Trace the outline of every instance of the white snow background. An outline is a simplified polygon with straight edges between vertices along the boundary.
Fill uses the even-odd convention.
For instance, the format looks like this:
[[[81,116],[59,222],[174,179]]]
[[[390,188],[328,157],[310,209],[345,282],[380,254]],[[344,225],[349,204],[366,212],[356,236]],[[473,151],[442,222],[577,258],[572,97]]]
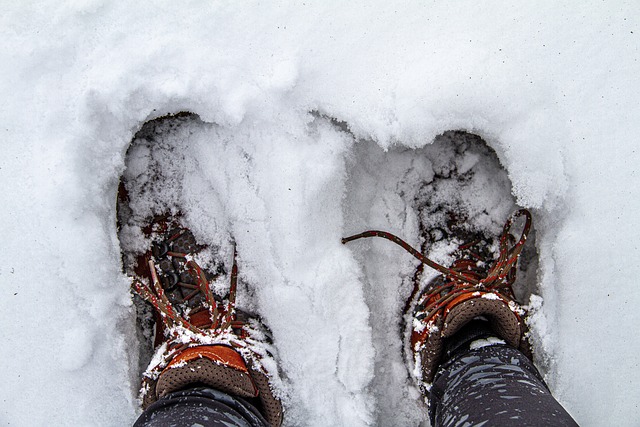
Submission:
[[[412,1],[408,2],[140,2],[80,1],[2,2],[0,49],[0,181],[1,187],[0,336],[2,343],[0,418],[1,425],[128,425],[138,416],[137,346],[128,279],[122,274],[115,220],[115,195],[128,144],[146,120],[184,110],[194,112],[215,129],[198,146],[204,181],[193,183],[205,212],[217,212],[238,245],[241,278],[255,291],[255,304],[274,334],[290,397],[285,418],[289,425],[347,426],[427,424],[426,415],[403,364],[398,324],[376,324],[370,303],[382,295],[367,282],[365,248],[386,261],[388,307],[401,307],[395,287],[414,265],[407,253],[385,242],[340,245],[342,235],[382,226],[416,243],[415,226],[402,212],[407,208],[395,197],[396,183],[407,169],[393,157],[430,143],[443,131],[463,129],[483,136],[508,172],[518,204],[534,211],[540,260],[538,279],[542,302],[532,321],[539,364],[554,394],[582,426],[631,426],[640,423],[639,311],[640,297],[638,134],[640,127],[640,3],[635,1],[535,2]],[[352,133],[343,132],[317,115],[343,121]],[[374,167],[370,181],[354,173]],[[389,349],[378,339],[391,329]],[[382,374],[397,380],[386,384],[374,380]],[[206,230],[208,217],[194,218]]]

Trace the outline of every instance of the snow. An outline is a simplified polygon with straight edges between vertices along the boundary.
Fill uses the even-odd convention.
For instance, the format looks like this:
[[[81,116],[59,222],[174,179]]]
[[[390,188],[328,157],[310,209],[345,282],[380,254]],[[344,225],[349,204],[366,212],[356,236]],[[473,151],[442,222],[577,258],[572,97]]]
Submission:
[[[489,337],[486,339],[479,339],[474,341],[470,343],[470,350],[474,350],[482,348],[493,345],[502,344],[502,345],[506,344],[504,341],[498,338],[494,337]]]
[[[0,422],[10,425],[127,425],[137,417],[140,362],[128,279],[122,274],[115,222],[115,194],[129,142],[146,120],[184,110],[197,113],[203,122],[188,149],[198,160],[187,174],[184,196],[194,208],[189,219],[200,232],[221,243],[232,235],[237,243],[241,278],[255,293],[253,302],[273,331],[290,397],[286,417],[288,425],[414,425],[427,420],[418,391],[409,380],[397,324],[406,290],[404,281],[415,265],[409,255],[385,241],[341,245],[342,236],[378,226],[418,244],[415,214],[397,190],[416,191],[408,184],[431,176],[436,165],[423,159],[436,135],[461,128],[482,136],[497,154],[509,177],[516,202],[533,210],[539,263],[532,329],[538,363],[555,395],[581,425],[633,425],[640,416],[637,330],[640,325],[638,218],[640,191],[636,170],[640,162],[637,144],[640,87],[638,58],[640,7],[636,2],[539,2],[523,4],[478,4],[474,2],[304,2],[293,3],[237,2],[134,3],[79,1],[5,4],[1,18],[0,110],[2,138],[0,223],[4,225],[0,269],[0,326],[3,348]],[[474,167],[474,157],[460,159],[460,168]],[[502,206],[488,219],[505,220]],[[496,195],[480,190],[476,197],[487,201]]]

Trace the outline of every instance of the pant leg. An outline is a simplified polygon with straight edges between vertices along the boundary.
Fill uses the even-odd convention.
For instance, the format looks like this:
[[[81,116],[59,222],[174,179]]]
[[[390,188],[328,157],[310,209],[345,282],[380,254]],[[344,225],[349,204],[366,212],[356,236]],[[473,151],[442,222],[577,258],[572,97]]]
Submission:
[[[430,416],[432,426],[578,426],[573,419],[551,394],[534,365],[518,350],[503,343],[472,350],[468,348],[441,365],[430,390]]]
[[[229,427],[233,426],[240,427],[268,427],[267,423],[255,407],[248,401],[210,388],[200,387],[172,393],[162,398],[148,407],[135,423],[133,427],[173,427],[198,425],[205,427]]]

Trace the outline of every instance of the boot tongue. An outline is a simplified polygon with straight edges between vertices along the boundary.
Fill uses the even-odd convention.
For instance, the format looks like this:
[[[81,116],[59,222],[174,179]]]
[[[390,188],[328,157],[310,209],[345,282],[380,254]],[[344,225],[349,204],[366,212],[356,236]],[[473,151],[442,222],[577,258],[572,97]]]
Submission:
[[[210,314],[207,310],[201,310],[196,313],[189,316],[190,323],[199,328],[204,329],[210,327],[212,323],[211,319]]]

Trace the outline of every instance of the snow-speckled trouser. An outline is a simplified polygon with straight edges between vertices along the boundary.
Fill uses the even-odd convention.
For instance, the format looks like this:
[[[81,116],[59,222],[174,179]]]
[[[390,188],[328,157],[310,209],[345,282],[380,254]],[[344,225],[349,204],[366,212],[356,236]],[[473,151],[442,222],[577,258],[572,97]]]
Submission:
[[[268,427],[267,423],[255,407],[247,401],[210,388],[200,387],[169,394],[148,407],[135,423],[133,427],[161,427],[178,426],[229,427],[233,426],[242,427]]]
[[[578,425],[551,394],[534,365],[518,350],[506,345],[494,345],[472,350],[468,350],[455,356],[440,367],[430,392],[430,416],[432,426],[568,426]]]
[[[430,393],[430,414],[432,426],[571,426],[578,425],[552,396],[533,364],[517,349],[504,345],[493,345],[474,350],[467,350],[453,357],[439,368]],[[194,388],[170,394],[151,405],[135,423],[134,427],[164,427],[185,425],[255,427],[266,427],[267,423],[252,404],[246,401],[209,388]]]

